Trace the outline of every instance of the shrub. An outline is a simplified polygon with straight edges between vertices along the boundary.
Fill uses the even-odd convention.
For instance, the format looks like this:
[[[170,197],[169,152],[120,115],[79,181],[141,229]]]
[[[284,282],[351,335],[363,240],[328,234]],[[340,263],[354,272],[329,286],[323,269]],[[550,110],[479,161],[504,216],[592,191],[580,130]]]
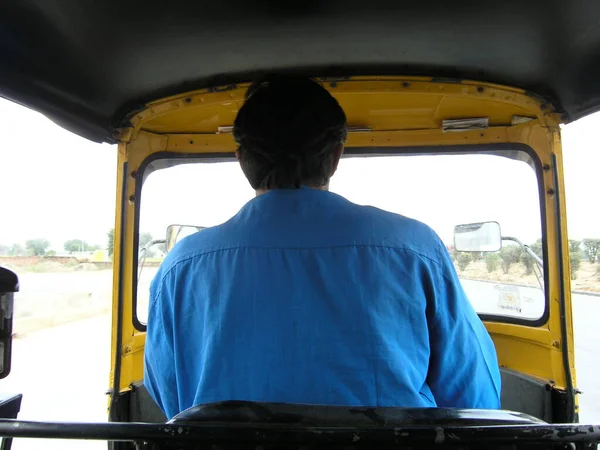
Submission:
[[[520,260],[520,261],[524,266],[526,270],[526,275],[531,275],[533,272],[533,266],[534,262],[532,258],[529,254],[525,253],[522,253]]]
[[[522,251],[520,247],[515,245],[509,245],[503,247],[500,252],[501,266],[504,273],[508,275],[510,267],[513,263],[518,263],[520,259]]]
[[[590,262],[590,263],[594,264],[598,258],[598,254],[600,251],[600,239],[583,239],[584,250],[586,255]]]
[[[575,240],[569,240],[569,252],[571,271],[571,280],[575,280],[577,277],[577,272],[581,265],[581,251],[580,247],[581,245],[581,241]]]
[[[480,261],[482,257],[482,252],[471,252],[472,261],[475,262]]]
[[[466,253],[460,252],[461,253],[457,253],[456,258],[458,266],[460,270],[460,271],[464,271],[469,264],[472,260],[472,257],[470,253]]]
[[[538,257],[543,258],[543,250],[542,241],[543,240],[539,239],[529,247],[531,248],[531,249]]]
[[[488,253],[485,257],[485,261],[488,272],[491,273],[497,270],[500,262],[500,256],[496,253]]]
[[[570,255],[571,276],[571,280],[575,280],[577,277],[577,272],[579,269],[581,265],[581,256],[579,252],[571,252]]]

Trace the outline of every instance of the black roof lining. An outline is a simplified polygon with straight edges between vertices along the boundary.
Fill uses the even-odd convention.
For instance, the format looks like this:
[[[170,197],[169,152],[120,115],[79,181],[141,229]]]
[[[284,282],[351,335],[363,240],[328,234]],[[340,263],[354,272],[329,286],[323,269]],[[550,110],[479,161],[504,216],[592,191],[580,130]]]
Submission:
[[[519,87],[551,101],[570,121],[600,109],[600,2],[593,0],[505,0],[498,2],[430,0],[426,2],[379,0],[310,0],[282,2],[263,0],[188,1],[180,0],[103,0],[5,0],[0,3],[0,95],[39,111],[69,130],[96,141],[113,140],[113,130],[132,111],[165,96],[211,86],[248,81],[265,72],[294,72],[312,76],[338,77],[360,75],[428,76],[456,79],[467,79]]]

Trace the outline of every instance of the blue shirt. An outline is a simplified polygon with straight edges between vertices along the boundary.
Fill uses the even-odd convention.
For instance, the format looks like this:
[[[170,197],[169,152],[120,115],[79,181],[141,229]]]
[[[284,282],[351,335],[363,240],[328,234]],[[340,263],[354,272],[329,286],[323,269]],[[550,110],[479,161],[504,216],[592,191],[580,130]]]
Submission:
[[[196,404],[228,400],[360,406],[500,408],[500,374],[493,342],[465,295],[445,246],[431,228],[417,221],[371,207],[358,206],[333,193],[310,189],[270,191],[250,201],[228,222],[186,237],[168,254],[151,285],[145,356],[145,383],[153,398],[169,418]]]

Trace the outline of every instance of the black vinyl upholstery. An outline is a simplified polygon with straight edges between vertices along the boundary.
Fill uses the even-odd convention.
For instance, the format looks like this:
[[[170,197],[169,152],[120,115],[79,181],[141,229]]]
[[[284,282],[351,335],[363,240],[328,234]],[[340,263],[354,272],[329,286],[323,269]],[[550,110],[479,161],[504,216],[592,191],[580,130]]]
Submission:
[[[504,410],[522,413],[547,422],[551,422],[552,416],[551,392],[544,383],[513,371],[501,369],[503,387],[502,394],[502,406]],[[142,383],[137,383],[130,395],[130,421],[158,423],[165,422],[166,418],[151,397]],[[249,417],[268,419],[273,413],[259,407],[248,409],[247,404],[241,404],[242,408],[238,408],[236,402],[226,404],[226,408],[217,409],[210,404],[197,409],[195,420],[203,417],[213,417],[220,414],[223,420],[230,420],[234,421],[245,420]],[[402,420],[425,421],[429,416],[419,410],[407,410],[405,415],[402,410],[393,408],[390,410],[377,412],[376,416],[387,418],[391,420]],[[332,416],[327,416],[327,411],[323,412],[318,408],[304,407],[303,413],[305,421],[322,422],[332,419],[339,420],[340,414],[339,410]],[[452,420],[457,418],[446,412],[438,417],[437,420]],[[279,410],[282,414],[287,413],[287,420],[293,420],[293,414],[280,405]],[[478,417],[488,422],[499,419],[494,416],[486,417]],[[346,420],[361,420],[354,416],[346,414]],[[501,420],[507,420],[504,415]],[[346,407],[342,411],[349,411]]]

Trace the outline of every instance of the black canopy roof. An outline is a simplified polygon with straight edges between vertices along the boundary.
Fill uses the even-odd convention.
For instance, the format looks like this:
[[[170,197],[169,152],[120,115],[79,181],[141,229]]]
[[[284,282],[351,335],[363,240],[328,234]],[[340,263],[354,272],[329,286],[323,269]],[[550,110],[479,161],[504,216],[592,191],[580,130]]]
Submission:
[[[521,87],[550,100],[570,121],[600,109],[600,0],[540,0],[464,1],[306,0],[302,1],[236,0],[190,1],[172,0],[3,0],[0,4],[0,95],[41,112],[62,126],[93,141],[113,141],[113,131],[127,115],[152,99],[199,88],[249,80],[264,71],[294,71],[315,76],[385,75],[418,75],[486,81]]]

